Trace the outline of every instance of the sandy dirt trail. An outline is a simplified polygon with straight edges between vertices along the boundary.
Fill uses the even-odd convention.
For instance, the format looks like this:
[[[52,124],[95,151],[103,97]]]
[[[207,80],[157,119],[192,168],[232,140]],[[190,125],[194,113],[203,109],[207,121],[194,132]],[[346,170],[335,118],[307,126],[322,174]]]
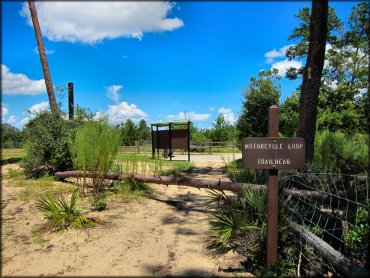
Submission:
[[[206,191],[188,187],[171,185],[153,185],[154,193],[152,199],[144,198],[130,200],[114,199],[109,203],[109,209],[103,212],[90,212],[87,216],[95,216],[99,218],[102,224],[92,228],[81,230],[69,230],[63,233],[56,233],[40,232],[40,228],[44,222],[42,214],[35,208],[34,202],[23,202],[19,200],[18,195],[24,189],[10,184],[6,177],[6,167],[4,165],[2,181],[2,276],[20,275],[33,276],[85,276],[89,275],[142,276],[218,276],[233,275],[217,271],[225,258],[212,256],[207,248],[207,241],[210,233],[208,220],[209,212],[205,209],[203,201],[207,194]],[[215,163],[213,167],[204,169],[207,165],[200,162],[196,165],[203,168],[194,172],[191,176],[206,178],[227,179],[221,170],[222,163]]]

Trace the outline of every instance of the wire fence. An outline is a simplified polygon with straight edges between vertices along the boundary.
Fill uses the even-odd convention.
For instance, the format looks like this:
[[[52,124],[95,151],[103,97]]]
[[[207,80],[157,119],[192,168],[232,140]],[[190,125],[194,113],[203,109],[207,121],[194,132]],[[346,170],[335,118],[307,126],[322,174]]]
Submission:
[[[369,179],[364,176],[354,176],[335,174],[301,174],[282,177],[281,182],[284,189],[280,197],[286,220],[291,227],[291,244],[296,247],[294,254],[297,266],[297,275],[309,276],[316,275],[329,277],[333,275],[339,277],[345,276],[350,271],[361,271],[357,266],[363,267],[366,262],[366,252],[369,239],[368,238],[369,188]],[[288,194],[295,192],[300,194]],[[348,267],[352,262],[356,263]]]

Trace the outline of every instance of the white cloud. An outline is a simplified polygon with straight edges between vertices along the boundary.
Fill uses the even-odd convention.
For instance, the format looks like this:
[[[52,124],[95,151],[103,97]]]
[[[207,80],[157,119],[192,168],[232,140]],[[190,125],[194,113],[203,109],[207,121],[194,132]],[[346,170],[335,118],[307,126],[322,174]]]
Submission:
[[[36,115],[41,112],[49,109],[49,103],[45,101],[34,105],[28,109],[29,113],[32,115]]]
[[[224,116],[225,120],[231,124],[234,124],[236,121],[237,120],[232,110],[233,109],[227,108],[222,107],[217,111]]]
[[[20,122],[22,125],[26,125],[29,121],[31,119],[27,118],[23,118]]]
[[[102,2],[94,1],[89,2],[67,1],[36,1],[38,16],[43,35],[52,41],[56,41],[79,42],[92,44],[107,39],[113,39],[122,37],[142,39],[145,32],[156,32],[171,31],[181,27],[184,25],[182,20],[176,17],[172,18],[167,17],[175,4],[167,2],[151,1],[145,2],[123,1]],[[23,7],[20,14],[27,19],[28,24],[32,27],[32,23],[27,2],[24,2]]]
[[[213,107],[208,108],[209,111],[215,111],[215,108]]]
[[[9,117],[7,121],[6,122],[6,123],[11,124],[11,125],[15,123],[17,118],[15,117],[17,116],[12,115],[14,116]]]
[[[54,53],[54,50],[49,50],[45,48],[45,53],[48,55],[50,55]],[[34,49],[34,52],[38,54],[39,54],[38,48],[37,45]]]
[[[42,94],[46,92],[46,88],[44,79],[38,80],[31,80],[25,75],[21,73],[12,73],[7,66],[2,64],[1,66],[2,74],[2,93],[7,95],[26,94],[33,95]]]
[[[175,121],[177,120],[182,121],[186,120],[195,121],[204,121],[210,118],[212,116],[209,114],[198,114],[194,112],[189,112],[183,113],[185,112],[179,112],[179,113],[175,115],[171,114],[167,116],[167,119],[170,121]]]
[[[272,63],[271,69],[276,68],[278,71],[278,73],[281,77],[285,77],[287,69],[291,68],[292,67],[297,68],[301,68],[302,66],[302,62],[293,60],[289,61],[290,60],[286,59],[285,60],[277,62],[273,64]]]
[[[275,58],[285,57],[286,52],[289,47],[294,45],[287,45],[285,46],[284,46],[278,50],[274,49],[264,54],[264,55],[267,59],[266,58],[266,63],[273,63]]]
[[[1,111],[2,117],[3,117],[8,114],[9,110],[4,103],[1,103]]]
[[[94,120],[104,119],[103,118],[107,116],[103,113],[105,112],[99,111],[98,112],[97,111],[93,117]]]
[[[135,122],[139,121],[141,119],[147,119],[148,115],[140,109],[134,104],[130,104],[130,105],[126,102],[121,102],[120,104],[116,105],[109,105],[108,111],[107,112],[108,116],[108,120],[112,123],[118,123],[123,122],[130,118],[131,119]],[[94,115],[100,117],[102,115],[100,114],[98,115]]]
[[[116,103],[120,102],[119,101],[119,96],[118,92],[124,87],[121,85],[112,85],[107,87],[107,97],[114,101]]]

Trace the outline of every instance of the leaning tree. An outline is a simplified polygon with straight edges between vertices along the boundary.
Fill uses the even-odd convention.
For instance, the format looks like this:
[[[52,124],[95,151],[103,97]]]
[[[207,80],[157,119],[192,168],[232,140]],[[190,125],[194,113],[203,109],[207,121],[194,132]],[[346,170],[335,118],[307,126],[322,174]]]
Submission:
[[[48,65],[45,49],[42,38],[42,35],[39,23],[36,9],[34,1],[30,0],[28,0],[29,7],[32,21],[34,29],[37,42],[40,59],[43,72],[50,106],[52,111],[57,111],[57,105],[52,81]]]

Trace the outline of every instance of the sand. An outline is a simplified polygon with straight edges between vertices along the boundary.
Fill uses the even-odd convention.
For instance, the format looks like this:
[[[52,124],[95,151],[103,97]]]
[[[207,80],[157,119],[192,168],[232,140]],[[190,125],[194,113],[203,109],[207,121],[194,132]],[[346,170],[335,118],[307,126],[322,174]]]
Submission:
[[[231,276],[236,274],[218,271],[227,258],[213,255],[207,247],[210,233],[208,218],[209,213],[202,202],[207,195],[206,191],[189,187],[170,185],[152,185],[154,193],[152,198],[139,198],[128,200],[113,198],[108,204],[108,210],[101,212],[89,212],[87,216],[94,216],[99,220],[99,224],[92,228],[80,230],[70,229],[62,233],[52,233],[41,228],[45,222],[41,213],[36,209],[34,201],[21,201],[18,196],[23,188],[12,185],[7,178],[7,169],[15,165],[7,165],[3,167],[2,188],[2,276],[103,276],[107,275],[124,276]],[[222,170],[223,162],[218,161],[212,166],[207,162],[195,162],[200,169],[196,169],[191,176],[227,180]]]

